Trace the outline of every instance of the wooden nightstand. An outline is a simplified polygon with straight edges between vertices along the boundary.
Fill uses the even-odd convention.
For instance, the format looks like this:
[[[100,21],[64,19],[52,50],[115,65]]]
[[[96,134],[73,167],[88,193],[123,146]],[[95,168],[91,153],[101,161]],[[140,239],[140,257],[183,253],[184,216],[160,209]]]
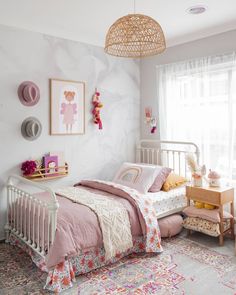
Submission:
[[[224,241],[224,234],[230,231],[231,233],[231,237],[234,238],[234,218],[231,218],[230,223],[230,229],[224,232],[223,225],[223,206],[226,204],[230,204],[230,212],[233,217],[234,217],[234,189],[230,187],[200,187],[186,186],[186,191],[187,203],[189,207],[190,205],[190,200],[197,201],[209,204],[219,207],[220,221],[219,226],[220,224],[220,232],[219,241],[221,246],[223,245]]]

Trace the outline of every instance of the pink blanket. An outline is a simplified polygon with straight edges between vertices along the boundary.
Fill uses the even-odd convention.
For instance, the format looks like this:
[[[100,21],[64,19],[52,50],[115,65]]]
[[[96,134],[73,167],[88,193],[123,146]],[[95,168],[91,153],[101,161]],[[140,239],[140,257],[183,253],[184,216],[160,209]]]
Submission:
[[[91,249],[100,248],[102,245],[102,234],[96,214],[86,206],[74,203],[68,199],[58,196],[59,205],[57,225],[57,229],[54,242],[47,256],[47,267],[50,268],[65,260],[66,255],[68,257],[81,253],[83,253]],[[146,237],[146,246],[145,250],[148,252],[161,252],[160,235],[159,228],[155,216],[155,212],[150,203],[147,199],[145,199],[134,190],[113,183],[98,181],[81,181],[81,188],[90,190],[94,193],[102,194],[114,198],[123,204],[127,210],[129,215],[131,227],[131,232],[133,237],[142,236],[142,235]]]

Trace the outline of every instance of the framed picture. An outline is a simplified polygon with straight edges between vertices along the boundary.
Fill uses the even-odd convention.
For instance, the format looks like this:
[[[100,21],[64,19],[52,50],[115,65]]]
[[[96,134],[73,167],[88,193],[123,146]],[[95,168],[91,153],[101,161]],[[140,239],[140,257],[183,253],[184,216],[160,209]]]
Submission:
[[[46,177],[47,176],[49,177],[57,175],[58,169],[58,157],[56,156],[44,156],[44,165]]]
[[[68,135],[85,134],[85,83],[83,82],[70,81],[54,79],[50,79],[50,101],[51,99],[50,107],[51,105],[50,114],[50,135]]]

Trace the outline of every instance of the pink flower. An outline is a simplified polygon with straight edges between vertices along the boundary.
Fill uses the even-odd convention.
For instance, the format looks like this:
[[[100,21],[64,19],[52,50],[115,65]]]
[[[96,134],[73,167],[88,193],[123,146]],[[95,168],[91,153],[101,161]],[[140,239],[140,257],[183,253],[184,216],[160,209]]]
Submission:
[[[64,269],[64,262],[62,262],[58,264],[57,265],[56,267],[57,271],[63,271]]]
[[[85,263],[85,258],[82,258],[81,263],[82,267]]]
[[[105,260],[105,256],[101,256],[100,259],[101,262],[104,262]]]
[[[153,244],[155,240],[155,236],[152,236],[150,239],[150,243]]]
[[[88,266],[89,268],[93,268],[93,264],[94,265],[92,260],[89,260],[88,262]]]
[[[202,176],[196,173],[193,173],[192,176],[194,179],[200,179]]]
[[[69,277],[64,277],[62,280],[63,285],[67,286],[70,285],[71,280],[70,279]]]
[[[28,161],[26,161],[22,163],[21,168],[22,172],[23,170],[23,175],[25,176],[32,175],[35,171],[37,167],[36,162],[32,160]]]
[[[117,259],[121,258],[121,254],[120,253],[116,253],[115,257],[116,255],[116,258],[119,258]]]
[[[140,250],[144,250],[145,248],[145,247],[144,243],[140,242],[142,243],[139,243],[139,248]]]

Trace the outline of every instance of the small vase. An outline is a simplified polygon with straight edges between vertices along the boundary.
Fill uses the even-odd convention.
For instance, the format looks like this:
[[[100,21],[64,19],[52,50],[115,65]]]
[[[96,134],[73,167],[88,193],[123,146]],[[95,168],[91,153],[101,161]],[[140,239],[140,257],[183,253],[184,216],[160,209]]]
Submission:
[[[200,178],[193,178],[193,186],[198,187],[202,187],[202,177],[198,177]]]

